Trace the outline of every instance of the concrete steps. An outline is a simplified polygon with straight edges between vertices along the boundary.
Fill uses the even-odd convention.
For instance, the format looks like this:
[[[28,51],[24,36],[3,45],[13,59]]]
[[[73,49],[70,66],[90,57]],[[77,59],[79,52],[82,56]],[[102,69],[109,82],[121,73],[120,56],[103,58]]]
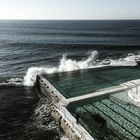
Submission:
[[[91,104],[91,105],[86,106],[87,108],[90,112],[100,114],[100,116],[104,118],[107,122],[107,127],[113,131],[120,139],[125,140],[131,139],[132,140],[137,140],[137,138],[130,133],[125,129],[124,128],[123,126],[118,123],[111,114],[109,116],[108,113],[109,109],[108,111],[105,109],[101,108],[101,106],[96,105],[96,106]]]
[[[111,101],[107,99],[108,100],[103,100],[102,103],[103,103],[107,106],[113,110],[117,113],[124,117],[126,119],[140,129],[140,118],[138,117],[134,114],[133,114],[129,111],[118,105]]]
[[[134,139],[138,140],[140,136],[140,131],[139,127],[135,125],[131,117],[129,116],[130,114],[125,112],[126,114],[124,115],[124,110],[120,110],[120,108],[116,105],[114,106],[108,103],[106,102],[108,101],[104,101],[95,103],[92,104],[94,108],[100,112],[98,113],[103,115],[103,116],[108,122],[109,123],[113,126],[115,130],[119,131],[120,134],[129,139]],[[111,124],[110,122],[111,119]]]
[[[123,109],[128,111],[133,114],[139,118],[140,118],[140,109],[137,107],[131,104],[131,105],[127,103],[122,101],[123,100],[116,99],[115,97],[111,96],[109,100],[113,102],[119,106],[121,106]]]

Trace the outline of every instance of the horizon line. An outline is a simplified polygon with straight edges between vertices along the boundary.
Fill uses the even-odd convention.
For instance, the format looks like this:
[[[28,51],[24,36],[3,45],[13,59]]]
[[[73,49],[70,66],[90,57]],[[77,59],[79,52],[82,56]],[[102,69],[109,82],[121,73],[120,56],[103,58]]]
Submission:
[[[53,21],[57,20],[55,21],[68,21],[72,20],[70,21],[74,20],[77,21],[75,20],[80,21],[96,21],[94,20],[98,21],[97,20],[101,21],[106,20],[140,20],[140,19],[135,18],[137,19],[133,18],[126,18],[122,19],[124,18],[116,19],[44,19],[46,18],[42,19],[24,19],[20,18],[22,19],[0,19],[1,20],[5,21],[4,20],[6,21],[11,20],[44,20],[45,21],[46,20]]]

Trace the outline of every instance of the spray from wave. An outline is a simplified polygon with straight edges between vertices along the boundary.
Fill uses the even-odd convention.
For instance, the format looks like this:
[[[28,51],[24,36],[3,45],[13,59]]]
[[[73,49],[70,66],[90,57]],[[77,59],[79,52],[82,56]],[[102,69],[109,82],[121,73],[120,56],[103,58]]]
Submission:
[[[99,54],[98,53],[97,51],[93,51],[88,57],[87,59],[78,61],[76,60],[68,59],[65,54],[62,57],[60,61],[59,66],[55,67],[48,67],[50,66],[42,67],[30,67],[27,72],[24,78],[24,83],[23,81],[24,86],[34,86],[35,80],[36,80],[36,76],[40,74],[48,74],[60,72],[72,71],[76,70],[85,69],[101,67],[110,66],[135,66],[137,65],[137,61],[140,61],[140,55],[128,54],[128,56],[124,58],[114,59],[105,59],[101,61],[100,61],[97,59]]]
[[[36,76],[39,74],[47,74],[60,72],[71,71],[82,69],[86,69],[92,67],[96,65],[96,60],[98,59],[96,59],[98,55],[98,52],[97,51],[93,51],[86,60],[76,61],[77,60],[67,59],[67,58],[65,54],[63,55],[60,61],[60,63],[58,67],[33,67],[29,68],[24,78],[24,85],[27,86],[33,86],[36,79]]]
[[[138,61],[140,60],[140,55],[128,54],[129,55],[125,58],[120,58],[116,60],[110,60],[110,64],[108,65],[113,66],[136,66]]]

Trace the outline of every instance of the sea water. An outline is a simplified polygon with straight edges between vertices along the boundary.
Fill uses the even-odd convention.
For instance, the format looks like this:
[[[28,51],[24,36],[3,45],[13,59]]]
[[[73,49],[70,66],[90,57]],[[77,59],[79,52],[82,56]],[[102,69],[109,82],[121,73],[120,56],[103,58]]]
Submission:
[[[112,67],[122,66],[125,70],[125,66],[134,68],[140,60],[140,21],[136,20],[128,21],[130,20],[108,21],[45,21],[47,20],[37,21],[34,20],[30,21],[15,21],[1,20],[0,23],[0,140],[22,140],[26,139],[31,140],[40,140],[47,139],[52,140],[57,138],[59,130],[58,125],[49,117],[47,118],[51,120],[47,124],[43,123],[45,119],[44,114],[48,114],[49,106],[47,101],[48,100],[42,97],[40,98],[36,95],[36,91],[31,87],[34,85],[37,73],[38,74],[60,73],[61,72],[77,70],[110,66]],[[55,129],[48,130],[49,123]],[[126,76],[130,76],[129,73],[125,73]]]

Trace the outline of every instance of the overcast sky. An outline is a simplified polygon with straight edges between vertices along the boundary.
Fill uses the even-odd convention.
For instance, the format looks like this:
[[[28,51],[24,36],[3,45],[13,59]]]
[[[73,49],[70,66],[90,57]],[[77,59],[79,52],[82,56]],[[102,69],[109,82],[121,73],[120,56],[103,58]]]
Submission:
[[[140,19],[140,0],[0,0],[0,19]]]

